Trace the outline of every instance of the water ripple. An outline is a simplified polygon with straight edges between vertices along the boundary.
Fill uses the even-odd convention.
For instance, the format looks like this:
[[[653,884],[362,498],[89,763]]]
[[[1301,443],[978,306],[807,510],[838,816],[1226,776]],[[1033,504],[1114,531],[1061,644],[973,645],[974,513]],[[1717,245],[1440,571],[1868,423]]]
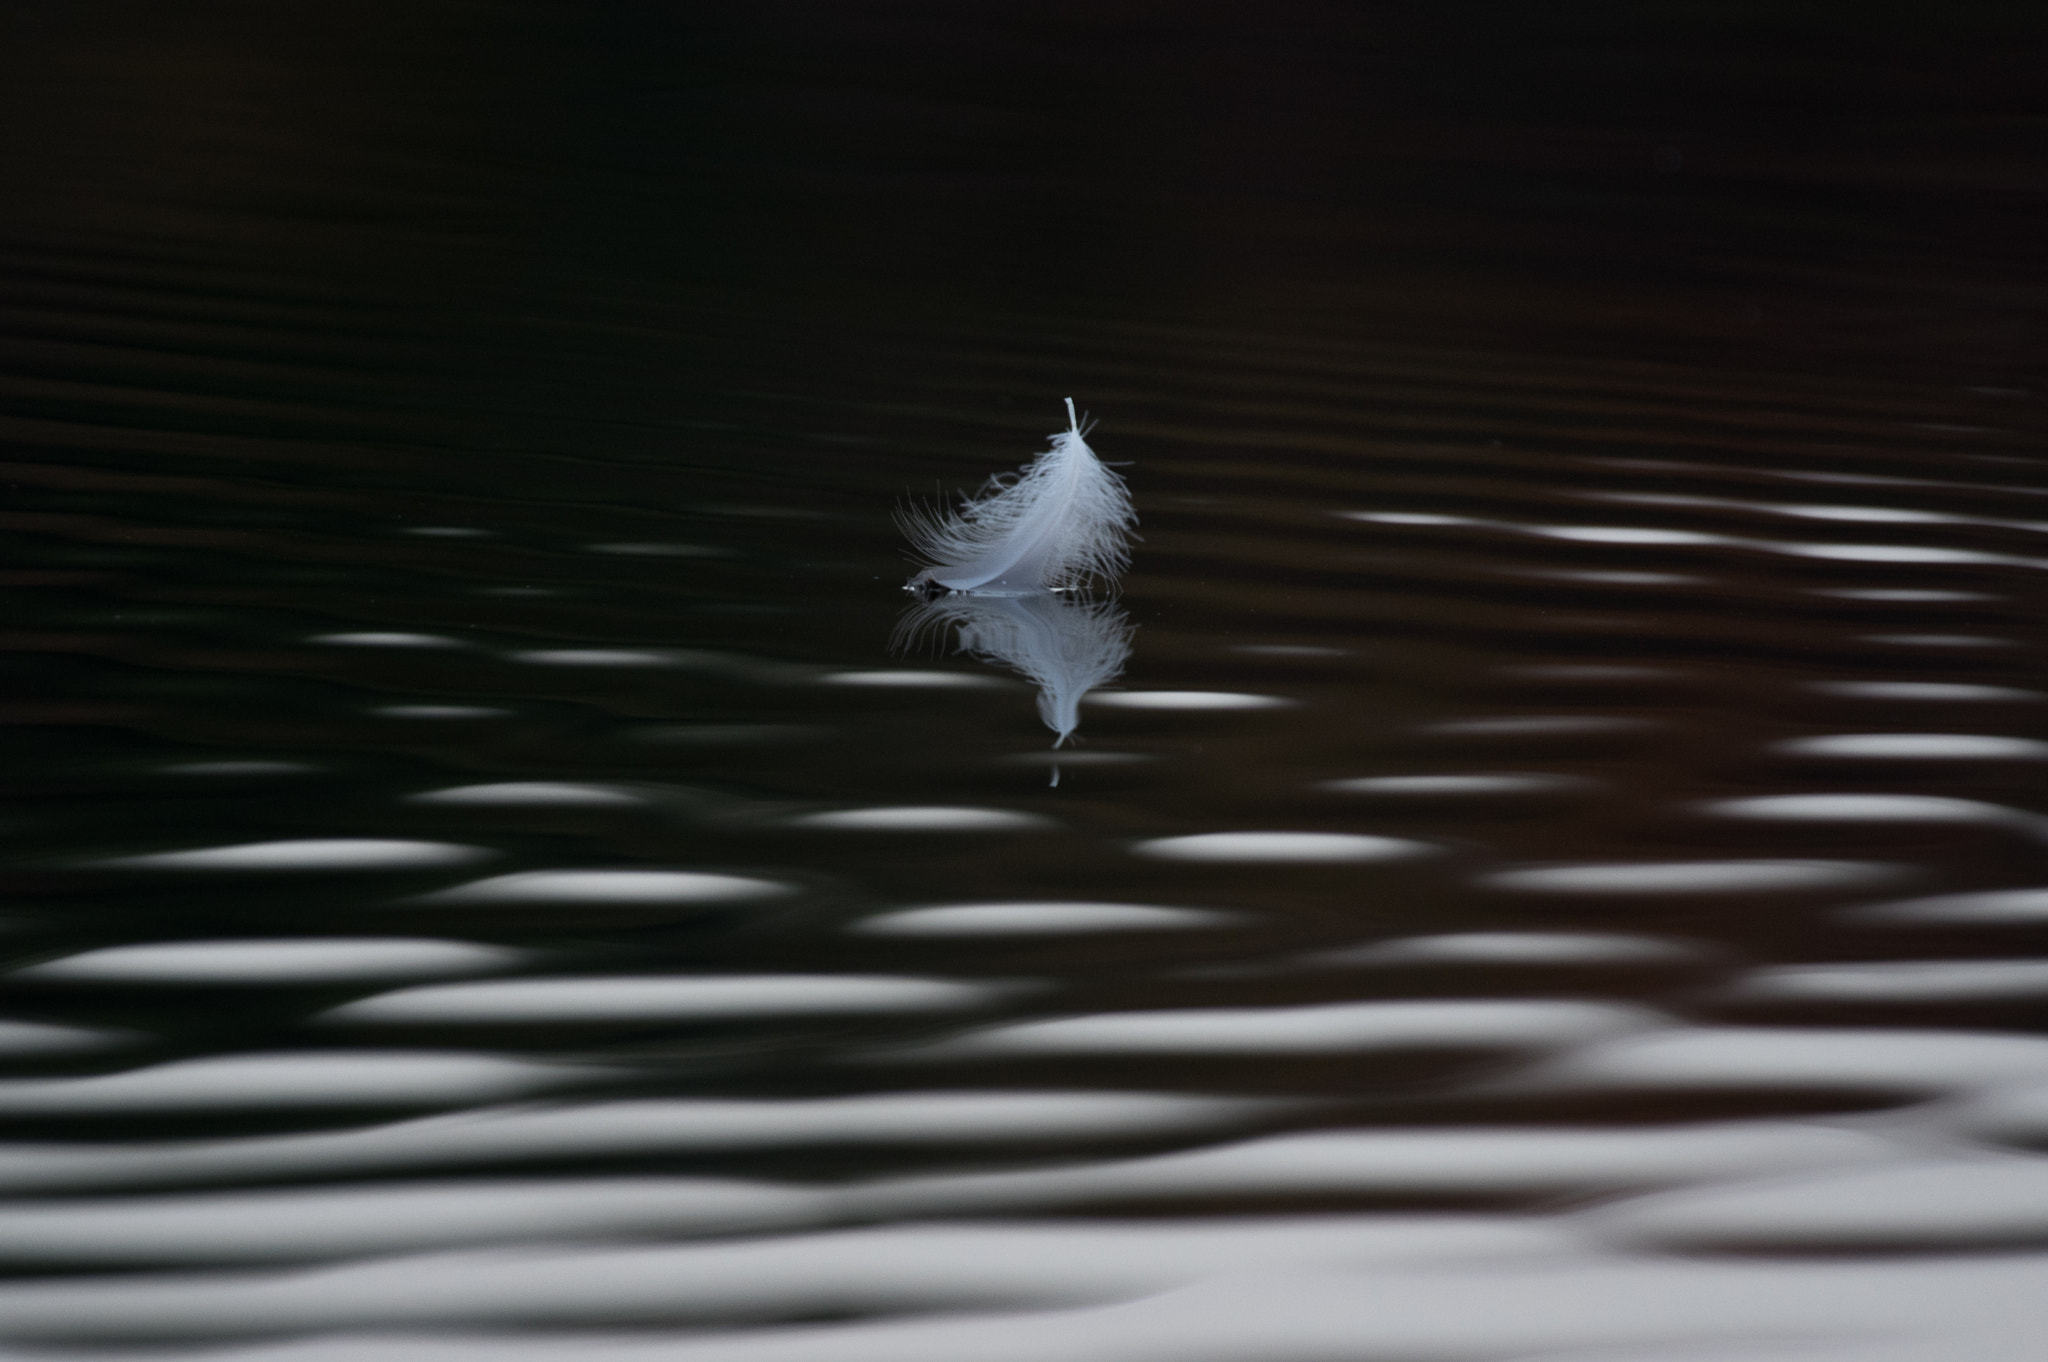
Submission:
[[[1815,1251],[1987,1248],[2048,1242],[2048,1159],[1979,1154],[1967,1159],[1899,1161],[1881,1167],[1837,1169],[1758,1184],[1669,1193],[1633,1201],[1594,1217],[1602,1232],[1634,1244],[1666,1250]]]
[[[731,1179],[647,1178],[484,1180],[151,1196],[147,1198],[17,1202],[0,1207],[0,1261],[27,1264],[260,1264],[399,1253],[472,1244],[637,1235],[717,1235],[784,1230],[815,1224],[831,1207],[823,1192]]]
[[[892,689],[924,690],[933,689],[1005,689],[1008,683],[994,677],[968,673],[933,670],[866,670],[834,672],[816,678],[821,684]]]
[[[830,810],[794,816],[784,821],[787,826],[804,829],[843,832],[912,833],[944,832],[948,833],[1039,832],[1057,829],[1061,824],[1044,816],[1003,809],[947,806],[902,806]]]
[[[987,1028],[901,1054],[930,1058],[1071,1055],[1261,1055],[1346,1053],[1414,1048],[1545,1048],[1572,1044],[1655,1025],[1660,1019],[1654,1012],[1612,1004],[1476,1000],[1369,1002],[1257,1008],[1195,1008],[1082,1015]]]
[[[1840,680],[1808,682],[1809,689],[1843,698],[1894,701],[1968,703],[2037,702],[2048,700],[2048,693],[2009,687],[1971,683],[1877,680]]]
[[[1793,1000],[1817,1002],[1910,1004],[2048,999],[2048,960],[1926,960],[1766,967],[1751,972],[1730,989],[1729,996],[1736,1000]]]
[[[13,978],[148,984],[294,984],[401,977],[462,974],[503,968],[523,960],[524,952],[467,942],[410,938],[305,938],[295,939],[147,943],[99,948],[16,970]]]
[[[1625,1037],[1555,1057],[1516,1082],[1604,1087],[1817,1090],[1849,1088],[1926,1093],[1961,1091],[1986,1084],[2048,1076],[2048,1038],[1932,1030],[1727,1027],[1681,1029]]]
[[[1052,936],[1118,932],[1141,932],[1213,929],[1238,925],[1250,920],[1243,914],[1207,910],[1130,904],[1051,901],[941,905],[882,913],[855,922],[847,929],[856,934],[911,937]]]
[[[697,1098],[588,1101],[575,1105],[498,1107],[335,1132],[167,1142],[132,1141],[119,1145],[0,1145],[0,1185],[23,1192],[213,1183],[492,1166],[548,1160],[667,1157],[757,1151],[875,1148],[936,1150],[1129,1139],[1192,1138],[1249,1123],[1287,1104],[1239,1097],[1145,1092],[1038,1090],[992,1092],[900,1090],[875,1094],[804,1099]]]
[[[1525,867],[1489,873],[1478,881],[1489,887],[1517,892],[1555,894],[1691,894],[1764,893],[1867,885],[1897,877],[1897,867],[1865,862],[1784,859],[1570,864]]]
[[[1464,964],[1534,966],[1634,965],[1698,961],[1708,956],[1697,944],[1644,936],[1592,933],[1472,932],[1397,939],[1372,945],[1316,953],[1305,960],[1327,965],[1403,966],[1413,964]]]
[[[241,873],[271,872],[396,871],[464,864],[491,857],[497,853],[471,846],[411,840],[360,838],[317,838],[273,841],[77,861],[81,868]]]
[[[242,1054],[176,1061],[121,1073],[77,1078],[0,1080],[0,1115],[115,1115],[131,1117],[153,1113],[204,1110],[272,1110],[306,1107],[456,1106],[538,1092],[577,1079],[581,1072],[573,1068],[463,1052],[383,1051],[307,1051]]]
[[[793,892],[792,886],[769,880],[703,872],[623,870],[544,870],[517,872],[472,882],[425,896],[416,902],[433,905],[519,906],[592,904],[607,905],[680,906],[744,901],[781,896]]]
[[[1517,1256],[1551,1242],[1541,1231],[1509,1224],[1304,1218],[1165,1226],[1104,1224],[1078,1236],[1064,1226],[898,1226],[706,1246],[556,1248],[519,1254],[445,1253],[263,1277],[225,1278],[203,1285],[169,1276],[69,1282],[32,1291],[0,1284],[0,1328],[18,1337],[78,1340],[252,1334],[291,1330],[462,1324],[597,1325],[624,1317],[675,1323],[738,1323],[778,1317],[1061,1306],[1142,1298],[1258,1260],[1268,1269]]]
[[[462,648],[468,646],[459,640],[438,635],[400,632],[359,632],[316,635],[306,641],[326,645],[379,648],[412,649]]]
[[[480,706],[419,704],[381,706],[373,708],[369,712],[380,717],[429,721],[465,721],[509,717],[514,711],[501,708]]]
[[[1774,743],[1771,750],[1788,755],[1853,759],[1948,760],[2048,760],[2048,741],[1995,735],[1925,733],[1821,734]]]
[[[1945,796],[1908,794],[1831,793],[1753,796],[1707,802],[1700,809],[1717,817],[1785,823],[1893,823],[2003,827],[2041,836],[2044,821],[2040,815],[1985,802]]]
[[[0,1057],[14,1057],[78,1054],[108,1049],[135,1043],[140,1038],[127,1032],[0,1018]]]
[[[1447,799],[1504,796],[1550,796],[1584,794],[1600,789],[1599,782],[1583,777],[1545,774],[1525,773],[1517,774],[1429,774],[1351,778],[1320,782],[1318,788],[1341,794],[1375,796],[1391,799]]]
[[[526,781],[462,786],[417,792],[404,797],[410,803],[486,807],[623,807],[644,806],[649,802],[638,793],[622,787],[591,783]]]
[[[641,977],[608,975],[590,978],[529,978],[422,986],[399,990],[346,1004],[317,1018],[334,1025],[505,1024],[653,1021],[730,1021],[792,1017],[907,1013],[985,1006],[996,995],[990,988],[934,979],[837,975]]]
[[[1284,708],[1300,703],[1288,698],[1256,694],[1196,691],[1098,691],[1090,692],[1085,702],[1095,706],[1118,709],[1190,712],[1217,712]]]
[[[1140,842],[1132,849],[1136,855],[1156,860],[1233,864],[1294,864],[1373,863],[1403,861],[1437,853],[1440,849],[1428,843],[1365,834],[1298,832],[1224,832],[1160,838]]]
[[[1549,1197],[1710,1181],[1791,1169],[1862,1164],[1895,1157],[1895,1146],[1875,1136],[1792,1123],[1755,1122],[1619,1131],[1521,1128],[1328,1131],[1284,1135],[1147,1158],[1041,1170],[919,1178],[861,1188],[854,1200],[895,1214],[960,1215],[1113,1205],[1305,1196]]]
[[[1859,924],[1944,926],[1951,925],[2028,926],[2048,923],[2048,887],[2025,887],[1936,896],[1846,909],[1839,915],[1843,920]]]

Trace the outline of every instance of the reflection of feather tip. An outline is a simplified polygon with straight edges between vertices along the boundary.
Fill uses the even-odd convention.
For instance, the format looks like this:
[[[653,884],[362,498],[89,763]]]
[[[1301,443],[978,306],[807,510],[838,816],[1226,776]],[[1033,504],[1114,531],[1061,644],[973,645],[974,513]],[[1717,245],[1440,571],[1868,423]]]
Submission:
[[[917,506],[898,517],[926,566],[906,586],[915,593],[935,588],[993,595],[1025,595],[1076,588],[1091,577],[1115,578],[1129,564],[1128,544],[1136,518],[1123,478],[1103,464],[1088,445],[1069,397],[1069,428],[1052,436],[1050,447],[1019,472],[996,475],[951,513]]]
[[[1055,748],[1065,745],[1079,726],[1078,704],[1089,691],[1118,677],[1130,656],[1134,629],[1115,602],[1046,594],[1028,597],[1003,597],[958,593],[915,605],[899,623],[892,645],[903,649],[956,628],[959,649],[985,662],[1010,668],[1037,686],[1040,719],[1056,734]]]

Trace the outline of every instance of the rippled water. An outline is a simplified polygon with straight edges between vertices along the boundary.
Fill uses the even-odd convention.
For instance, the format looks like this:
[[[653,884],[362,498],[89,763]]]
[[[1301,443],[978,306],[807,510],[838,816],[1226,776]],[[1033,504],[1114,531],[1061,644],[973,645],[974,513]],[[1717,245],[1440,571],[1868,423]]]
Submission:
[[[1991,28],[1861,34],[1841,58],[1780,32],[1681,18],[1475,33],[1412,16],[1379,29],[1319,8],[1232,15],[667,10],[192,8],[181,23],[111,4],[15,24],[8,88],[4,450],[7,986],[0,1031],[0,1350],[21,1358],[447,1359],[1776,1362],[2018,1362],[2048,1341],[2047,683],[2048,471],[2043,455],[2038,51]],[[1073,394],[1135,491],[1145,536],[1119,594],[1089,602],[912,604],[893,509],[1023,462]]]

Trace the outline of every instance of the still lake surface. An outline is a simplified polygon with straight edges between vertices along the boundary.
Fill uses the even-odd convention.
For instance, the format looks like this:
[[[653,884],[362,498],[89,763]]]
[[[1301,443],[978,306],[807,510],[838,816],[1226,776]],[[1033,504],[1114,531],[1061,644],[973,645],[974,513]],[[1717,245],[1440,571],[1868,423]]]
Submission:
[[[1302,6],[1273,13],[738,9],[192,7],[180,21],[108,4],[9,23],[4,310],[5,1003],[0,1009],[0,1356],[28,1359],[1167,1362],[2020,1362],[2048,1341],[2048,699],[2041,35],[1975,27],[1869,35],[1675,18],[1481,30]],[[1090,601],[916,610],[894,511],[1025,462],[1073,395],[1134,490],[1144,537],[1119,591]],[[1056,752],[1029,671],[1129,651]]]

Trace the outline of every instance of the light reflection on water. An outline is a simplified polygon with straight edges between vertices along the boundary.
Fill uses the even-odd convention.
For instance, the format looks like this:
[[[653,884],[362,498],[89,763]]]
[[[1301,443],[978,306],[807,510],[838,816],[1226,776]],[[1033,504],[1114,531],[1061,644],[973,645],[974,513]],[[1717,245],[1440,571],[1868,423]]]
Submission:
[[[1400,24],[1304,39],[1210,15],[1101,56],[996,14],[848,19],[574,18],[543,3],[496,16],[514,67],[371,7],[330,43],[197,4],[176,41],[53,26],[6,55],[9,119],[5,345],[9,762],[0,1118],[0,1355],[39,1359],[1296,1362],[2035,1362],[2048,1335],[2048,1061],[2039,613],[2045,597],[2037,338],[2021,316],[2038,167],[1997,149],[1893,179],[1772,120],[1767,146],[1633,147],[1643,128],[1515,122],[1469,33],[1408,61]],[[1115,597],[902,602],[894,506],[1011,466],[1065,391],[1089,403],[1140,504],[1146,537]],[[1598,91],[1667,48],[1528,44],[1499,42]],[[1929,137],[2021,118],[1942,84]],[[1412,69],[1474,102],[1386,110]],[[1079,81],[1009,105],[993,63]],[[1688,72],[1759,65],[1664,33]],[[1192,71],[1164,123],[1131,87]]]
[[[1995,592],[1839,585],[1840,617],[1814,613],[1815,585],[1726,557],[1756,552],[1897,574],[1936,564],[2023,575],[2033,564],[1961,544],[1790,546],[1654,517],[1780,513],[1707,493],[1614,494],[1634,525],[1547,528],[1512,504],[1550,496],[1541,479],[1501,464],[1490,518],[1386,511],[1352,518],[1400,534],[1537,525],[1451,548],[1389,534],[1371,585],[1329,580],[1350,541],[1275,537],[1204,502],[1218,556],[1260,560],[1282,583],[1181,597],[1212,543],[1164,503],[1119,603],[934,601],[911,617],[956,652],[891,654],[890,584],[828,588],[866,633],[672,624],[657,588],[722,556],[614,552],[655,596],[565,638],[547,595],[521,594],[474,635],[391,628],[313,634],[348,702],[316,701],[297,662],[241,658],[210,673],[280,693],[241,718],[225,695],[168,692],[193,730],[69,768],[71,787],[161,812],[160,825],[81,823],[19,862],[41,892],[88,913],[20,912],[16,1018],[1,1026],[0,1260],[35,1276],[0,1286],[0,1328],[20,1354],[163,1343],[221,1358],[794,1357],[1463,1357],[1762,1358],[1787,1335],[1848,1358],[2001,1358],[2048,1294],[2048,1047],[2035,1022],[2048,979],[2026,933],[2041,922],[2031,680],[2019,663],[1883,663],[1880,648],[1968,605],[1973,634],[2026,649],[2016,576]],[[1529,547],[1714,555],[1713,575],[1566,568]],[[1300,467],[1267,459],[1268,492],[1305,524],[1333,508]],[[2012,527],[1961,514],[1808,517],[1963,536]],[[1595,595],[1538,620],[1514,596],[1543,575]],[[886,554],[888,489],[873,486],[868,527],[843,551]],[[454,554],[500,535],[426,537]],[[1201,483],[1162,448],[1159,476]]]

